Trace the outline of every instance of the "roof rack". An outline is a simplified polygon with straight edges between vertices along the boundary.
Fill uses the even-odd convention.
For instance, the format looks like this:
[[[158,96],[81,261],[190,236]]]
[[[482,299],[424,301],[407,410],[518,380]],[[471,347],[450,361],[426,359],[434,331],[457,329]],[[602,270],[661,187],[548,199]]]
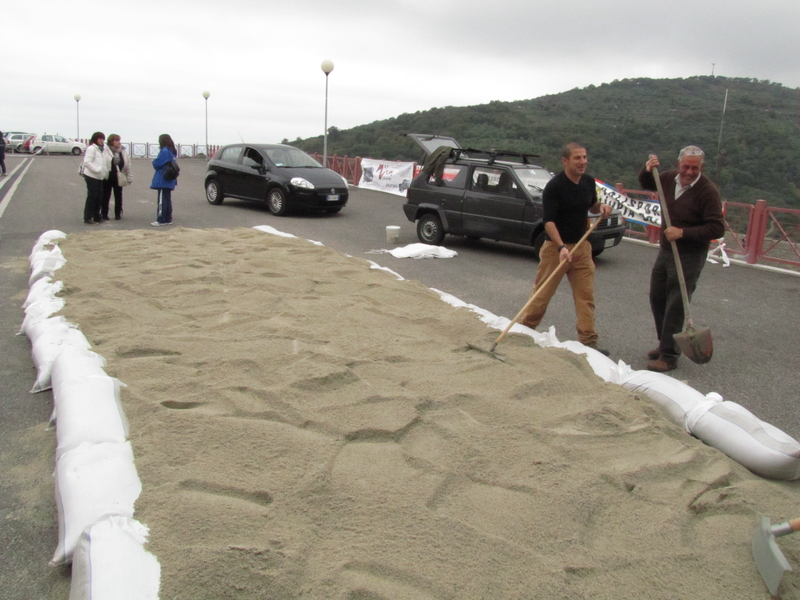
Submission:
[[[522,153],[513,151],[491,150],[482,150],[471,148],[457,150],[461,153],[469,155],[471,153],[475,153],[488,155],[488,164],[492,164],[500,158],[516,158],[521,159],[522,164],[532,164],[528,159],[541,157],[540,155],[527,153]]]

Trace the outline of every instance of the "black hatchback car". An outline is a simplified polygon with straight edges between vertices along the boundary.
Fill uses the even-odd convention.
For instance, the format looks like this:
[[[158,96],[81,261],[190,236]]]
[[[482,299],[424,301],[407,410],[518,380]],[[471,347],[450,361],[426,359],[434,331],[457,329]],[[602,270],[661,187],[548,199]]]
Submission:
[[[206,197],[209,203],[219,205],[227,197],[245,200],[267,202],[269,211],[281,217],[294,209],[333,213],[339,212],[347,203],[349,196],[348,183],[342,176],[323,166],[302,150],[287,145],[271,144],[233,144],[222,147],[209,162],[205,180]]]
[[[421,173],[411,182],[403,209],[408,221],[417,222],[417,236],[422,243],[440,245],[446,234],[459,235],[474,239],[484,238],[533,246],[537,254],[546,239],[543,220],[542,191],[552,176],[549,171],[529,160],[535,156],[512,152],[502,152],[462,149],[453,138],[420,134],[407,134],[424,148],[429,157]],[[622,214],[616,209],[608,219],[604,219],[589,236],[593,256],[597,256],[605,250],[620,243],[626,228]]]

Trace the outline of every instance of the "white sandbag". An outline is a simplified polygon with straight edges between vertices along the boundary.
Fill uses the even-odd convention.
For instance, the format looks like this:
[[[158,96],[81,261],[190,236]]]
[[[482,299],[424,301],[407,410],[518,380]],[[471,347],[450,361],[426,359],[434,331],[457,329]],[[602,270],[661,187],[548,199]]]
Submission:
[[[74,553],[71,575],[70,600],[157,600],[160,582],[160,565],[157,558],[143,548],[149,532],[147,527],[135,520],[120,516],[110,516],[87,528],[82,534]]]
[[[53,276],[55,271],[60,268],[66,263],[66,259],[64,258],[60,248],[57,246],[50,250],[42,250],[36,253],[31,262],[31,274],[29,278],[29,286],[31,286],[42,277],[49,276]]]
[[[800,443],[784,432],[770,424],[762,421],[748,410],[737,403],[725,401],[709,402],[688,415],[687,426],[692,434],[707,444],[718,449],[756,474],[766,478],[781,480],[791,480],[800,478]]]
[[[104,357],[90,350],[69,347],[64,349],[53,362],[51,370],[51,381],[55,396],[59,393],[59,389],[72,383],[82,381],[90,377],[107,375],[103,369],[107,365]]]
[[[29,257],[29,261],[32,262],[35,254],[50,245],[55,243],[57,240],[66,238],[67,234],[59,230],[50,230],[41,234],[32,249],[32,251]]]
[[[41,321],[45,320],[55,313],[63,309],[65,302],[63,298],[53,297],[46,297],[37,301],[25,308],[25,316],[21,325],[20,330],[17,335],[24,333],[27,335],[30,328]]]
[[[32,345],[32,356],[38,372],[36,381],[31,389],[31,393],[43,391],[51,388],[51,373],[52,365],[58,355],[66,348],[89,349],[91,345],[80,330],[64,325],[41,334]]]
[[[66,320],[65,316],[58,316],[54,317],[49,317],[37,322],[32,323],[27,329],[27,335],[32,345],[44,334],[54,330],[60,330],[65,331],[70,328],[75,328],[75,326]]]
[[[106,361],[102,356],[90,350],[71,348],[65,348],[55,359],[51,367],[51,386],[53,390],[54,406],[47,430],[54,429],[57,416],[57,410],[55,406],[61,390],[75,383],[81,382],[91,377],[102,377],[106,376],[104,369]]]
[[[54,566],[69,563],[82,532],[102,518],[111,515],[133,517],[134,504],[141,492],[141,483],[135,468],[133,453],[129,442],[120,443],[82,444],[60,456],[56,462],[55,478],[56,502],[58,511],[59,531],[59,542],[50,564]]]
[[[105,375],[87,378],[54,388],[54,413],[57,417],[56,437],[57,441],[56,457],[86,442],[95,444],[106,442],[119,443],[127,441],[129,431],[128,423],[120,402],[120,388],[125,385],[115,378]]]
[[[34,283],[31,287],[25,301],[22,306],[23,309],[27,307],[42,298],[50,298],[54,297],[63,290],[64,285],[62,281],[53,282],[51,276],[45,276]]]
[[[411,258],[415,259],[434,258],[452,258],[457,256],[458,252],[440,246],[436,246],[420,243],[416,243],[401,247],[389,250],[383,249],[376,252],[388,253],[397,258]]]
[[[707,398],[690,386],[665,374],[643,370],[631,372],[629,376],[622,379],[620,383],[625,389],[637,393],[644,393],[660,407],[671,421],[691,433],[686,422],[686,415],[698,407]]]

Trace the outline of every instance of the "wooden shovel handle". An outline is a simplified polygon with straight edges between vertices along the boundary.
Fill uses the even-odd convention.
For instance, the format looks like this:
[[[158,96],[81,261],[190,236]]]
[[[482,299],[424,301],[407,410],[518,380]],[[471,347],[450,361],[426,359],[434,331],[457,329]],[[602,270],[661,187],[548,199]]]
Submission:
[[[694,325],[691,317],[688,293],[681,261],[677,248],[676,242],[670,239],[670,243],[676,266],[684,312],[686,324],[690,327]],[[657,167],[652,167],[652,173],[655,180],[661,208],[661,215],[667,228],[671,227],[668,209],[666,203],[664,194]]]
[[[567,262],[567,258],[561,260],[559,264],[556,268],[542,283],[533,294],[527,302],[505,329],[498,337],[495,341],[492,347],[493,348],[502,340],[509,331],[527,311],[530,306],[537,297],[542,289],[544,289]],[[569,257],[571,257],[578,246],[586,240],[591,233],[595,229],[602,219],[602,215],[599,215],[578,242],[573,247],[569,252]]]

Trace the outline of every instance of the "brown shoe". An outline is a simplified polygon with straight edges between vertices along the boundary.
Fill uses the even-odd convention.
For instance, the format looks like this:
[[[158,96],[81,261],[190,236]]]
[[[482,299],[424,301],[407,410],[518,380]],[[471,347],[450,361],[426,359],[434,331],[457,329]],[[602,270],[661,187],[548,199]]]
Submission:
[[[661,353],[660,348],[656,348],[647,352],[647,357],[651,360],[655,360],[660,358]]]
[[[651,371],[658,372],[666,372],[677,369],[677,362],[666,361],[662,358],[658,358],[660,359],[650,361],[647,365],[647,369]]]

